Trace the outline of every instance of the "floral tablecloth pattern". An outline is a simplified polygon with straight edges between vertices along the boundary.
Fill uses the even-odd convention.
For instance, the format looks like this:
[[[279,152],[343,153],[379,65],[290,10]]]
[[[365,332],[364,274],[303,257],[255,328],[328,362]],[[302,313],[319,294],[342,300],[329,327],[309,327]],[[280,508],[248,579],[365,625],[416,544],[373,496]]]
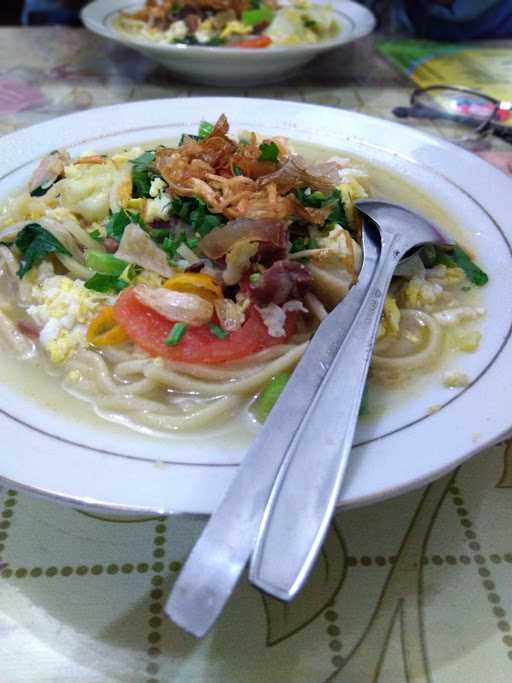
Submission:
[[[0,488],[0,683],[293,683],[508,683],[512,678],[512,445],[505,442],[480,454],[449,475],[422,489],[367,508],[339,512],[309,583],[297,600],[288,606],[260,594],[243,579],[216,628],[201,642],[179,630],[163,616],[163,605],[180,568],[206,520],[199,517],[112,518],[93,515],[31,497],[11,489]],[[70,111],[126,101],[167,97],[219,94],[219,89],[191,86],[174,81],[166,71],[128,50],[112,45],[81,30],[60,28],[10,29],[0,29],[0,135]],[[392,106],[405,103],[411,85],[392,70],[374,50],[374,37],[320,59],[289,84],[242,91],[227,88],[222,94],[269,97],[326,104],[390,118]],[[422,128],[440,134],[435,125],[422,123]]]

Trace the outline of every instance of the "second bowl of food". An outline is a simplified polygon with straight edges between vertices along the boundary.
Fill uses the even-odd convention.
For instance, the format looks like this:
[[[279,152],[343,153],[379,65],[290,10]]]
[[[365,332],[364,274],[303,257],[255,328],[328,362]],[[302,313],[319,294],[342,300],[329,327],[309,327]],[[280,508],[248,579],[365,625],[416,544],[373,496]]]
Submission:
[[[150,0],[134,2],[129,0],[95,0],[82,10],[82,19],[88,29],[100,35],[133,48],[163,65],[177,75],[187,80],[216,85],[252,85],[273,82],[282,78],[287,73],[312,60],[315,56],[368,35],[376,25],[373,15],[362,6],[349,0],[337,0],[332,4],[300,2],[282,4],[275,0],[185,0],[178,2],[171,0]]]

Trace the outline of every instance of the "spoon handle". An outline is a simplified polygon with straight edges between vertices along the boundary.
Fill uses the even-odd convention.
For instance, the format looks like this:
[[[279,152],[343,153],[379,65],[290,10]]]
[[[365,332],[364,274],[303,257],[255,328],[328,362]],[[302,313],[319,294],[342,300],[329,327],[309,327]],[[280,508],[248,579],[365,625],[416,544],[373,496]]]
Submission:
[[[343,338],[362,305],[375,270],[379,254],[378,239],[370,236],[375,230],[363,230],[364,260],[358,283],[352,288],[343,301],[322,323],[251,448],[245,458],[218,508],[211,517],[181,571],[165,608],[166,612],[174,622],[198,637],[202,637],[216,621],[233,590],[250,557],[266,503],[287,447],[298,428]]]
[[[250,580],[263,590],[283,600],[290,600],[302,587],[320,550],[334,510],[351,450],[363,392],[386,293],[400,256],[395,234],[381,231],[381,252],[374,278],[358,314],[335,356],[298,429],[286,450],[285,456],[266,506],[251,563]]]

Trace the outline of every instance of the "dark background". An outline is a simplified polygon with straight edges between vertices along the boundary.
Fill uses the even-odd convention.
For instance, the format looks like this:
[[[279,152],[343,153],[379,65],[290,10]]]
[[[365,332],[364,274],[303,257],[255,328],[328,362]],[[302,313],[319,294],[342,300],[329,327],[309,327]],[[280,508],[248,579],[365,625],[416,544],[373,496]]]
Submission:
[[[23,6],[24,4],[24,0],[0,0],[0,25],[19,25]],[[86,4],[90,0],[61,0],[61,6],[70,9],[78,10]]]
[[[20,23],[20,17],[23,3],[22,0],[0,0],[0,24],[7,25],[15,25]]]

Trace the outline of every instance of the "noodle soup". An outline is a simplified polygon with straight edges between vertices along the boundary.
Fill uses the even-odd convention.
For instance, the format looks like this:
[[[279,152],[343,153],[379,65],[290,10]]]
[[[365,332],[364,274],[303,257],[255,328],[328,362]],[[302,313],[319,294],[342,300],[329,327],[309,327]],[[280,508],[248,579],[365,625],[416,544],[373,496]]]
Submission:
[[[204,433],[243,421],[263,422],[319,323],[356,282],[362,259],[359,243],[360,225],[354,202],[375,192],[401,199],[387,190],[394,180],[314,146],[298,147],[284,138],[262,138],[252,131],[231,139],[224,116],[215,125],[202,123],[197,136],[186,135],[173,145],[118,150],[107,155],[88,154],[72,161],[64,150],[42,160],[27,189],[3,203],[0,227],[0,338],[9,351],[27,365],[37,359],[40,374],[45,370],[56,377],[66,391],[91,403],[100,416],[152,434]],[[480,334],[474,327],[484,312],[474,295],[488,279],[462,248],[426,249],[395,276],[386,303],[373,362],[370,404],[374,385],[393,385],[422,372],[431,372],[449,348],[466,353],[477,350]],[[453,386],[465,382],[465,377],[455,374],[444,379]]]
[[[260,49],[276,46],[291,46],[313,44],[334,38],[340,31],[340,26],[331,7],[301,0],[283,5],[273,0],[263,0],[255,3],[248,0],[190,0],[182,4],[173,0],[163,0],[157,3],[152,0],[147,0],[144,6],[135,11],[120,11],[114,18],[113,25],[116,30],[127,35],[163,45],[173,44],[212,47]]]

